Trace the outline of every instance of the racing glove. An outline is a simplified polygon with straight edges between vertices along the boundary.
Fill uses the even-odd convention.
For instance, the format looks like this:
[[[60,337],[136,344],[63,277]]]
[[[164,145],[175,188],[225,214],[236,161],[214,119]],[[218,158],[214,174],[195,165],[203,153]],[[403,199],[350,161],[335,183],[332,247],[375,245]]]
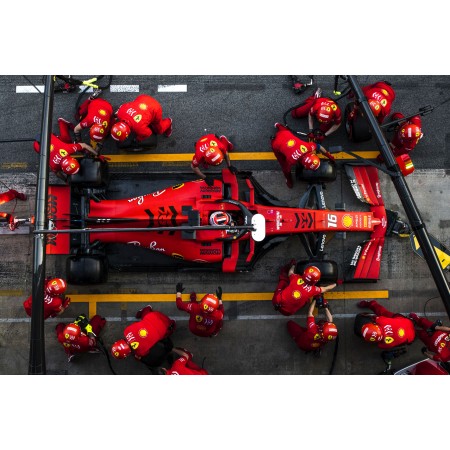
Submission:
[[[204,180],[207,185],[209,186],[213,186],[214,184],[214,179],[210,177],[207,176]]]
[[[81,142],[81,132],[75,132],[74,135],[75,139],[75,143],[77,143]]]
[[[216,297],[220,300],[222,300],[222,290],[221,286],[217,286],[219,287],[216,290]]]
[[[315,137],[315,141],[318,143],[320,143],[325,139],[325,135],[321,133],[316,133]]]
[[[182,286],[184,285],[180,282],[176,284],[176,293],[179,292],[181,293],[186,289]]]

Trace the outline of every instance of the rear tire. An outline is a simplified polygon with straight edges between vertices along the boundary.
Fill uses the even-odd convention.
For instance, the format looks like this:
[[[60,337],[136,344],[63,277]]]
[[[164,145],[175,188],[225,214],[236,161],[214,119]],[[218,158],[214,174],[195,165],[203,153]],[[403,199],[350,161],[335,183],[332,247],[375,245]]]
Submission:
[[[301,275],[306,267],[309,265],[313,265],[317,267],[321,272],[321,278],[318,284],[319,286],[328,285],[336,282],[338,278],[338,266],[336,262],[332,260],[324,260],[320,261],[308,260],[302,260],[297,263],[296,269],[296,273]]]
[[[77,285],[98,284],[106,282],[108,277],[108,266],[107,257],[100,255],[84,255],[78,256],[74,255],[69,257],[66,262],[66,274],[68,283]]]
[[[371,131],[369,126],[367,120],[360,109],[358,109],[356,118],[349,122],[348,117],[349,113],[353,110],[354,102],[350,102],[346,107],[344,113],[344,118],[346,130],[349,140],[353,142],[362,142],[370,140],[372,137]]]
[[[333,163],[328,160],[321,160],[321,163],[319,167],[316,171],[309,170],[304,168],[301,164],[297,164],[295,174],[296,172],[296,179],[310,183],[317,183],[332,182],[336,180],[337,174],[336,167]]]
[[[109,171],[108,164],[92,158],[85,158],[79,160],[80,164],[80,168],[79,172],[69,177],[69,182],[72,187],[72,185],[81,186],[87,188],[106,188],[109,183]]]

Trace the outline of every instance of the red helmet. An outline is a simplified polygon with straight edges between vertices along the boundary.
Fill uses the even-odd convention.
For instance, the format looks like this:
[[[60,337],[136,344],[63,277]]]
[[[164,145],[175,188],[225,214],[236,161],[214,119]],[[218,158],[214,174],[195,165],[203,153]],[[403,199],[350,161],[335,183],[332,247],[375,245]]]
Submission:
[[[72,175],[77,173],[80,169],[80,165],[78,161],[74,158],[70,156],[65,156],[61,161],[60,165],[63,172],[68,175]]]
[[[211,313],[219,308],[219,300],[215,295],[211,294],[206,294],[201,300],[200,305],[204,312]]]
[[[406,124],[401,127],[400,132],[401,139],[407,141],[414,141],[421,138],[422,136],[421,128],[417,125],[413,124]]]
[[[381,103],[376,100],[371,98],[371,99],[368,100],[369,105],[373,113],[376,117],[380,114],[381,110]]]
[[[70,323],[65,327],[63,331],[64,337],[66,341],[72,341],[78,338],[81,334],[81,329],[78,325],[74,323]]]
[[[54,278],[49,280],[46,284],[46,292],[51,295],[61,295],[65,293],[67,286],[66,281],[60,278]]]
[[[209,220],[211,225],[221,226],[230,224],[231,220],[231,216],[226,212],[222,211],[217,211],[212,213]]]
[[[320,279],[321,277],[321,273],[319,269],[315,266],[311,265],[305,268],[302,277],[307,283],[315,285]]]
[[[306,169],[315,171],[316,170],[320,167],[320,159],[316,154],[310,153],[306,153],[303,157],[301,161],[302,164]]]
[[[90,131],[90,139],[96,142],[101,142],[106,136],[106,132],[105,128],[101,125],[97,124],[95,124],[91,126]]]
[[[332,121],[333,117],[333,111],[331,107],[326,105],[322,105],[316,112],[315,115],[317,119],[320,123],[324,123],[326,124]]]
[[[111,353],[114,358],[119,359],[124,359],[131,353],[131,349],[127,342],[123,339],[116,341],[113,345],[111,349]]]
[[[117,141],[122,142],[127,139],[131,131],[131,130],[128,124],[122,121],[121,121],[114,124],[111,129],[111,137]]]
[[[374,342],[382,340],[383,336],[381,329],[377,324],[369,323],[363,326],[361,330],[362,335],[364,339],[365,340],[369,342]]]
[[[338,332],[337,328],[335,324],[331,322],[325,322],[323,325],[322,330],[322,334],[324,339],[327,340],[333,340],[337,338]]]
[[[205,153],[205,160],[208,165],[211,165],[216,166],[221,164],[224,158],[224,156],[222,152],[216,147],[210,147]]]

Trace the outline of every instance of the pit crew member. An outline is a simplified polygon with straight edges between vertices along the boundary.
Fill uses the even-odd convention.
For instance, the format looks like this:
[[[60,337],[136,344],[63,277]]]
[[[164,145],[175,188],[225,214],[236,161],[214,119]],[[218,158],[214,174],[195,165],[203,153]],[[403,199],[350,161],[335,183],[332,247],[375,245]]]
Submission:
[[[393,152],[394,156],[399,156],[403,154],[408,154],[414,150],[420,139],[424,136],[421,129],[422,123],[420,115],[417,115],[409,119],[399,122],[394,132],[394,134],[389,144]],[[402,119],[405,117],[401,112],[394,112],[391,117],[391,121]]]
[[[205,175],[200,169],[200,165],[207,169],[210,166],[218,166],[225,160],[228,167],[233,174],[237,174],[237,170],[231,163],[228,153],[234,149],[234,145],[230,142],[226,136],[222,135],[220,137],[215,134],[210,133],[199,138],[194,145],[195,151],[191,164],[191,168],[198,176],[206,181],[208,185],[213,185],[213,180]]]
[[[111,349],[111,353],[115,359],[124,359],[132,352],[135,358],[146,365],[151,371],[155,370],[162,364],[173,349],[173,344],[170,338],[176,327],[175,321],[171,319],[163,313],[153,310],[151,306],[147,305],[136,313],[136,318],[140,320],[133,323],[125,328],[124,333],[125,339],[121,339],[115,342]]]
[[[204,369],[192,361],[193,354],[185,349],[174,347],[171,351],[179,356],[172,364],[170,368],[168,369],[162,367],[162,372],[166,375],[208,375],[209,373]]]
[[[336,282],[327,286],[317,287],[316,283],[320,281],[321,273],[317,267],[312,265],[305,267],[303,274],[299,275],[295,273],[296,261],[292,260],[287,265],[283,266],[280,272],[278,284],[273,296],[272,301],[275,310],[286,316],[291,315],[295,313],[315,297],[336,287]]]
[[[25,201],[27,198],[26,194],[19,192],[13,189],[9,189],[9,190],[0,194],[0,205],[16,199],[23,201]],[[14,215],[4,212],[0,212],[0,222],[4,222],[7,223],[10,230],[13,231],[17,228],[18,222]]]
[[[184,290],[182,283],[177,283],[176,288],[176,305],[178,309],[186,312],[190,315],[189,324],[189,330],[194,334],[201,337],[210,337],[217,336],[223,325],[224,309],[222,301],[222,288],[219,286],[216,291],[216,295],[210,294],[206,294],[198,303],[195,291],[191,293],[189,302],[183,302],[182,297],[182,293]]]

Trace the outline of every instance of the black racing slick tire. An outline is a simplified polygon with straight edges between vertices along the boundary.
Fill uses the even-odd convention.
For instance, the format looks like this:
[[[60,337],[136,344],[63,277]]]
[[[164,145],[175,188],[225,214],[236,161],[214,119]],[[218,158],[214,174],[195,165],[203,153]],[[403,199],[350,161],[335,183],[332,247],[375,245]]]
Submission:
[[[362,142],[369,141],[372,137],[369,125],[367,120],[360,109],[358,109],[357,114],[354,120],[350,121],[348,120],[348,116],[353,109],[354,102],[350,102],[346,107],[344,113],[344,119],[347,135],[351,142]]]
[[[306,267],[310,265],[314,265],[320,270],[321,274],[321,278],[318,284],[320,286],[328,285],[337,282],[338,276],[338,266],[336,262],[332,260],[323,260],[319,261],[309,260],[302,260],[297,263],[296,268],[296,273],[301,275]]]
[[[310,183],[324,183],[336,181],[337,173],[335,164],[327,160],[322,159],[319,168],[315,171],[309,170],[304,168],[301,164],[297,164],[295,174],[296,172],[296,179],[302,181]]]
[[[109,182],[109,170],[107,162],[103,162],[93,158],[86,158],[86,157],[79,160],[80,166],[80,170],[75,174],[68,177],[70,185],[74,187],[74,185],[87,188],[104,188],[108,186]]]
[[[68,258],[66,262],[66,275],[68,283],[78,285],[100,284],[106,282],[108,278],[108,266],[107,257],[100,255],[73,255]]]

